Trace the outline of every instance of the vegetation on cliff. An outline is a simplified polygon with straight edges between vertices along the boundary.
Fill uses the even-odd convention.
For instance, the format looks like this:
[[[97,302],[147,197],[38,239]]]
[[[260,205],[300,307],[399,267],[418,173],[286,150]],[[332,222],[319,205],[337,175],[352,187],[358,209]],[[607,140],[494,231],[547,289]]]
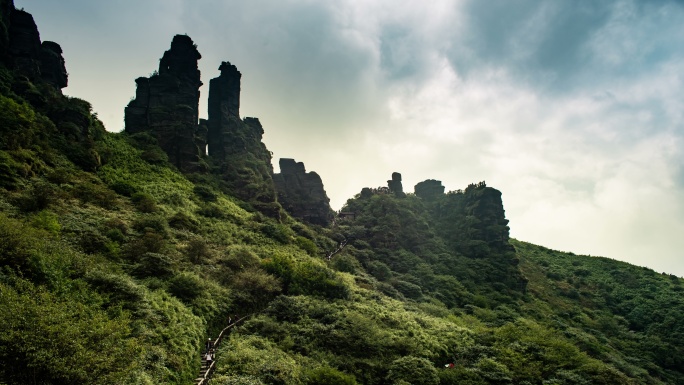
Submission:
[[[684,384],[684,307],[682,279],[609,259],[558,252],[508,238],[508,225],[499,191],[482,183],[445,194],[440,182],[431,179],[416,186],[415,194],[405,192],[394,174],[389,188],[367,188],[349,201],[331,226],[309,225],[282,211],[271,193],[273,181],[264,181],[271,171],[270,158],[258,134],[251,142],[260,152],[238,166],[248,177],[233,182],[225,164],[214,173],[211,167],[180,171],[156,136],[148,131],[107,133],[86,101],[63,96],[56,85],[17,70],[8,51],[6,1],[2,1],[0,84],[0,325],[0,384],[189,384],[199,371],[202,342],[223,328],[229,317],[250,315],[219,349],[212,384]],[[236,192],[246,179],[258,184]]]

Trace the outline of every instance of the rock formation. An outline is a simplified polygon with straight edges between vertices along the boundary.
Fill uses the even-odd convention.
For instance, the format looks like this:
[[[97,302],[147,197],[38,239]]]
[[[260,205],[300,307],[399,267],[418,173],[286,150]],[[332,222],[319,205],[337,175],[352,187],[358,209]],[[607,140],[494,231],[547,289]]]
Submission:
[[[197,171],[201,168],[199,163],[201,151],[198,147],[206,143],[198,122],[199,116],[198,107],[201,82],[197,62],[201,56],[191,38],[186,35],[176,35],[173,39],[170,50],[166,51],[160,61],[158,73],[154,74],[148,78],[142,77],[136,79],[136,96],[125,109],[125,131],[132,134],[146,131],[154,134],[161,148],[167,153],[170,162],[183,172]]]
[[[262,142],[263,128],[258,119],[249,117],[241,120],[239,115],[240,83],[241,75],[235,66],[225,61],[219,66],[220,76],[210,81],[207,129],[208,156],[236,195],[245,200],[250,200],[255,207],[270,216],[279,217],[280,207],[276,202],[276,193],[272,178],[273,170],[271,163],[271,154]]]
[[[0,0],[0,61],[7,62],[8,56],[9,42],[10,38],[9,36],[10,14],[14,9],[13,0]]]
[[[487,187],[483,181],[478,184],[470,184],[466,189],[464,195],[464,214],[472,216],[476,218],[478,222],[473,226],[477,230],[474,235],[478,239],[487,243],[491,247],[508,246],[509,232],[508,221],[506,218],[500,191],[491,187]]]
[[[329,199],[326,193],[320,176],[314,172],[306,172],[303,162],[297,162],[293,159],[281,158],[279,162],[281,172],[274,175],[274,180],[278,194],[278,199],[282,206],[293,216],[310,223],[325,226],[329,225],[333,217],[333,212],[329,204]]]
[[[22,10],[17,10],[12,8],[9,15],[9,27],[8,32],[9,36],[8,53],[11,58],[10,62],[11,68],[32,81],[40,77],[40,64],[41,44],[38,30],[32,15]]]
[[[0,10],[2,14],[0,18],[0,59],[10,68],[14,70],[29,81],[34,82],[42,80],[59,90],[67,86],[68,80],[68,75],[66,70],[61,47],[56,42],[46,41],[41,44],[40,35],[32,15],[22,10],[14,9],[13,1],[1,0],[0,5]]]
[[[201,84],[197,61],[201,57],[189,36],[177,35],[161,60],[158,73],[151,76],[136,79],[136,98],[130,102],[125,111],[126,132],[133,134],[144,132],[152,133],[173,164],[185,172],[198,171],[200,160],[205,156],[211,166],[211,171],[221,175],[226,187],[236,196],[249,202],[253,207],[269,216],[280,218],[282,208],[277,199],[280,194],[282,202],[288,206],[292,215],[315,224],[328,225],[332,219],[332,211],[320,178],[316,173],[305,173],[303,166],[291,167],[295,160],[281,160],[281,174],[274,176],[271,161],[271,154],[262,141],[264,130],[258,118],[240,118],[239,110],[240,104],[241,74],[235,66],[228,62],[222,62],[219,68],[220,76],[210,80],[208,107],[208,119],[198,120],[199,88]],[[277,194],[274,177],[278,184]]]
[[[66,70],[65,63],[62,54],[62,50],[60,45],[51,41],[44,41],[41,46],[40,63],[41,76],[43,80],[52,85],[58,89],[66,88],[68,84],[68,74]]]
[[[390,192],[394,194],[395,196],[400,197],[404,197],[407,195],[403,192],[402,179],[401,174],[397,172],[393,172],[395,173],[392,173],[392,179],[387,181]]]
[[[208,106],[208,132],[209,154],[216,159],[224,159],[227,154],[238,153],[244,150],[246,146],[242,137],[238,133],[242,124],[239,114],[240,82],[241,74],[236,67],[228,62],[222,62],[219,68],[221,72],[219,77],[212,79],[210,83]],[[257,136],[260,142],[262,132],[254,132],[253,139]]]
[[[430,179],[421,182],[415,185],[414,189],[416,196],[417,196],[425,200],[433,200],[444,194],[445,187],[441,183],[441,181]]]

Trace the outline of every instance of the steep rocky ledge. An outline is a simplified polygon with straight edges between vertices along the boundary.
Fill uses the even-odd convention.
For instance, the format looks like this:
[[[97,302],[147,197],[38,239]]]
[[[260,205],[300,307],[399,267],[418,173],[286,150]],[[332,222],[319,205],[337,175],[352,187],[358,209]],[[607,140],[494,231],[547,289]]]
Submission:
[[[147,131],[154,134],[160,146],[167,154],[171,163],[184,172],[198,171],[201,152],[200,148],[205,142],[198,123],[198,106],[200,94],[199,89],[202,84],[197,64],[201,56],[191,38],[185,35],[176,35],[173,39],[170,50],[166,51],[160,61],[158,72],[149,77],[136,78],[136,96],[125,109],[125,131],[131,134]]]
[[[304,164],[293,159],[281,158],[279,162],[281,172],[274,175],[274,180],[278,193],[278,199],[283,206],[289,213],[295,217],[310,223],[325,226],[329,225],[333,217],[333,212],[329,204],[329,199],[326,193],[320,176],[314,172],[306,172]]]

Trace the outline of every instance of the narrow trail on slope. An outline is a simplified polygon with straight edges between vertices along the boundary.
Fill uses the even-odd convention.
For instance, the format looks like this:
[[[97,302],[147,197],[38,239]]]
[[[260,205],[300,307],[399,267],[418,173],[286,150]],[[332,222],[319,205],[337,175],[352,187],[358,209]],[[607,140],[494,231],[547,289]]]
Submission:
[[[343,250],[346,245],[348,241],[346,238],[341,242],[339,243],[337,249],[336,249],[328,254],[326,257],[329,262],[332,258],[334,256]]]
[[[215,369],[216,360],[207,361],[206,356],[206,351],[202,355],[200,371],[198,377],[195,379],[196,385],[207,385]],[[214,352],[218,348],[222,341],[224,337],[228,335],[234,326],[246,319],[254,315],[254,313],[242,317],[236,320],[225,327],[214,340],[213,345]]]

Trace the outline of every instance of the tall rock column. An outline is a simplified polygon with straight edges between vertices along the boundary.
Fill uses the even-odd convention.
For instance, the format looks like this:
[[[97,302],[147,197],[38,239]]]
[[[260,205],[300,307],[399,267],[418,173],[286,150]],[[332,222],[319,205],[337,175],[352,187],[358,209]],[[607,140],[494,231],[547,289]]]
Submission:
[[[262,141],[264,130],[257,117],[241,119],[239,115],[241,74],[236,67],[228,62],[224,62],[219,66],[220,76],[211,80],[210,85],[208,105],[207,137],[208,155],[213,165],[217,167],[223,178],[238,197],[248,201],[258,210],[272,217],[280,217],[281,207],[277,202],[272,176],[271,154]]]
[[[37,80],[40,76],[40,63],[41,45],[40,36],[36,25],[32,15],[22,10],[14,9],[12,5],[9,17],[9,24],[8,29],[9,41],[8,52],[11,58],[11,66],[20,73],[32,81]]]
[[[59,44],[51,41],[44,41],[41,45],[40,63],[41,75],[42,79],[56,88],[59,89],[67,87],[68,83],[68,74],[65,65],[65,61],[62,55],[63,52]]]
[[[393,172],[392,175],[392,179],[387,181],[390,192],[394,194],[395,196],[404,198],[407,195],[403,192],[402,179],[401,174],[397,172]]]
[[[199,116],[198,108],[200,94],[199,89],[202,84],[197,63],[201,56],[191,38],[186,35],[176,35],[173,39],[169,50],[165,52],[160,61],[158,73],[148,78],[143,77],[136,79],[136,98],[129,103],[125,110],[125,129],[127,133],[150,132],[155,136],[161,148],[167,153],[170,162],[184,172],[199,171],[200,154],[204,151],[198,148],[206,141],[198,124]]]
[[[220,72],[220,76],[211,80],[209,89],[208,112],[209,119],[208,124],[208,150],[210,155],[216,159],[224,159],[226,155],[235,152],[240,152],[244,147],[244,143],[236,145],[230,141],[235,141],[235,132],[239,131],[238,126],[242,123],[239,114],[241,74],[236,67],[228,62],[222,62],[219,68]]]

